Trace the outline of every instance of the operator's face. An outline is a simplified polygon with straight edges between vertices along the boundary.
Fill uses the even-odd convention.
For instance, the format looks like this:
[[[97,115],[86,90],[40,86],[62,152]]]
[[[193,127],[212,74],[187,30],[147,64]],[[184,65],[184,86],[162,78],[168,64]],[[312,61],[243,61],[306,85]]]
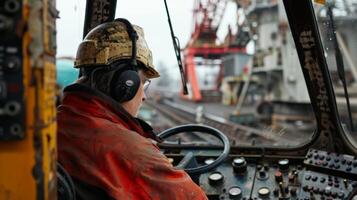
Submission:
[[[138,72],[141,80],[140,86],[137,93],[136,94],[132,100],[125,102],[122,103],[123,108],[130,114],[135,117],[137,117],[138,112],[143,102],[146,98],[145,90],[146,90],[150,81],[145,75],[142,70],[138,70],[140,71]]]

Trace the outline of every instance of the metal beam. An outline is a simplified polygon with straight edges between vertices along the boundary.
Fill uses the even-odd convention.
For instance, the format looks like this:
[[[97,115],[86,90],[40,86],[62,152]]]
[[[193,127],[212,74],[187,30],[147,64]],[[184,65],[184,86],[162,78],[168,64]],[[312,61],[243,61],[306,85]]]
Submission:
[[[113,21],[115,16],[116,6],[117,0],[87,0],[84,26],[83,37],[84,38],[89,31],[98,25],[105,22]]]

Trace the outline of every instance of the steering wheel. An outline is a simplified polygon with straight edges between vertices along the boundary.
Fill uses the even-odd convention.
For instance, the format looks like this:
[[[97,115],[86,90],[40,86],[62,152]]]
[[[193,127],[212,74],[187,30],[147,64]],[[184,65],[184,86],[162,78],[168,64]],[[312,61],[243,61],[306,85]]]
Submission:
[[[223,143],[224,147],[223,151],[217,159],[211,163],[206,165],[197,167],[189,168],[184,167],[184,169],[188,174],[195,175],[205,173],[215,168],[223,162],[228,157],[230,150],[230,144],[228,138],[220,131],[212,127],[204,125],[192,124],[188,124],[186,125],[182,125],[171,128],[164,131],[157,135],[163,140],[174,135],[176,135],[185,132],[201,132],[214,136],[219,139]],[[190,152],[184,156],[183,160],[187,161],[186,164],[190,160],[194,159],[193,153],[191,152]]]

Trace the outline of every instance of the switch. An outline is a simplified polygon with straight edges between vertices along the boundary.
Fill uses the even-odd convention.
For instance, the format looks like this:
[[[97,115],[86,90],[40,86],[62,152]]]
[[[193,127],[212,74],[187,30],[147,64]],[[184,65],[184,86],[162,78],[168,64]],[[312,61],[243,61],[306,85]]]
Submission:
[[[287,159],[281,159],[283,160],[279,160],[278,163],[279,168],[281,171],[285,171],[289,169],[289,160]]]
[[[5,99],[7,97],[6,84],[5,82],[0,81],[0,99]]]
[[[7,31],[5,30],[10,30],[13,22],[12,21],[12,20],[4,15],[0,15],[0,32]]]
[[[282,182],[283,182],[283,177],[281,172],[279,171],[278,170],[275,174],[275,178],[276,182],[279,182],[277,183]]]
[[[6,59],[5,58],[5,62],[4,64],[5,70],[12,72],[18,71],[17,70],[21,67],[19,58],[18,58],[14,56],[10,57]]]
[[[279,184],[280,194],[281,192],[281,197],[285,198],[286,196],[286,191],[285,190],[282,182],[280,182]]]
[[[348,188],[348,181],[349,180],[345,179],[343,181],[345,188]]]
[[[238,158],[235,158],[232,163],[233,168],[234,172],[239,173],[243,173],[245,172],[247,168],[247,164],[245,159],[242,157]]]

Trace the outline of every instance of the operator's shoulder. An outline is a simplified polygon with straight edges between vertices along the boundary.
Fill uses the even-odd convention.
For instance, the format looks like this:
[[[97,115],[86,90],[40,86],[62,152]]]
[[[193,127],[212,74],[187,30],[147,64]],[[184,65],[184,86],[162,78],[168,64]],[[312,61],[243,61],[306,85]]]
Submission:
[[[113,147],[113,150],[121,151],[124,148],[129,151],[134,151],[131,153],[136,153],[136,151],[135,150],[144,148],[151,149],[151,148],[158,149],[158,147],[156,146],[154,141],[149,138],[144,137],[138,133],[127,128],[122,124],[107,122],[103,121],[101,126],[95,131],[100,133],[99,137],[96,140],[104,145],[109,145]]]

